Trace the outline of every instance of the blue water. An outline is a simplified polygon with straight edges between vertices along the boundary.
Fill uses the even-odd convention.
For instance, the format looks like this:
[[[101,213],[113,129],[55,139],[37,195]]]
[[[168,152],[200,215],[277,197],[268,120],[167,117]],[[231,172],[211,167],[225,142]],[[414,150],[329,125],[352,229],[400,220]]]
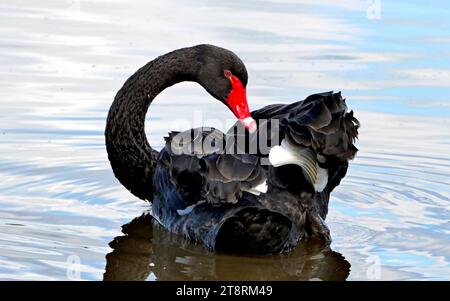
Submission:
[[[106,114],[117,90],[136,69],[155,57],[177,48],[203,43],[214,44],[233,50],[244,60],[249,73],[248,97],[251,110],[272,103],[299,100],[312,93],[332,90],[341,91],[362,124],[358,146],[360,152],[351,165],[347,176],[332,196],[327,220],[333,236],[332,250],[341,254],[351,266],[348,280],[386,280],[427,279],[450,280],[450,24],[450,4],[445,1],[339,1],[203,1],[199,0],[151,1],[16,1],[2,0],[0,7],[0,279],[102,279],[114,236],[124,236],[120,227],[149,210],[149,205],[133,197],[114,178],[107,159],[103,136]],[[310,270],[341,267],[343,259],[312,263],[308,271],[304,264],[316,256],[300,249],[286,257],[244,258],[211,254],[172,239],[163,231],[155,230],[154,238],[138,240],[137,246],[154,250],[137,259],[146,270],[141,279],[218,279],[222,278],[271,279],[277,277],[293,279],[321,278]],[[233,116],[196,84],[180,84],[162,93],[151,107],[146,126],[150,143],[156,148],[161,147],[164,135],[182,120],[189,126],[205,124],[226,128],[223,121]],[[247,273],[233,274],[233,268],[247,265]],[[160,241],[171,241],[170,248]],[[280,265],[290,269],[277,270]]]

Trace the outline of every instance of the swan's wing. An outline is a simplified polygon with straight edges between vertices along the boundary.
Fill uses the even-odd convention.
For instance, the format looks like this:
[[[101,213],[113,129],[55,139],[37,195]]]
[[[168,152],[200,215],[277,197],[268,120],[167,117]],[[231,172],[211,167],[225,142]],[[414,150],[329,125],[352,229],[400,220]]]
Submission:
[[[212,203],[233,203],[237,202],[243,191],[248,191],[265,181],[265,171],[260,166],[258,157],[246,154],[224,154],[225,136],[222,132],[212,128],[197,128],[182,132],[170,132],[166,139],[166,146],[160,153],[159,162],[168,172],[170,180],[174,185],[180,197],[171,199],[173,203],[171,206],[182,213],[189,207],[205,201]]]
[[[357,151],[354,142],[357,137],[359,124],[352,111],[348,112],[346,104],[340,93],[327,92],[312,95],[302,101],[286,105],[271,105],[251,113],[256,120],[267,119],[278,119],[280,126],[280,140],[285,142],[271,149],[272,161],[273,165],[278,166],[293,164],[301,166],[305,177],[314,187],[316,191],[322,191],[326,188],[332,188],[331,181],[337,175],[343,176],[342,169],[347,167],[349,160],[353,159]],[[279,183],[282,187],[287,187],[287,183]],[[293,177],[286,177],[287,182]]]
[[[257,194],[264,191],[255,191],[255,188],[265,183],[266,177],[266,170],[259,164],[259,158],[253,155],[245,154],[223,154],[219,155],[215,154],[206,156],[201,160],[201,166],[205,181],[205,188],[207,199],[211,203],[224,202],[231,202],[233,203],[238,201],[243,191],[248,191]]]
[[[352,160],[357,151],[354,142],[358,134],[359,121],[353,116],[353,111],[347,112],[347,106],[340,93],[327,92],[309,96],[305,100],[287,105],[271,105],[251,113],[255,119],[278,119],[281,125],[281,129],[283,136],[290,138],[298,145],[306,147],[310,147],[318,154],[344,161]]]

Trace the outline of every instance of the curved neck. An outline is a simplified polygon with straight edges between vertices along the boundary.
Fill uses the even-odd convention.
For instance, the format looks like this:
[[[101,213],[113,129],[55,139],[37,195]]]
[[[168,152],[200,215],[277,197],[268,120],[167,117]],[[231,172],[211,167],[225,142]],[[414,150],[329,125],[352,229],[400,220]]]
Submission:
[[[118,92],[109,111],[105,133],[105,138],[108,155],[112,168],[116,177],[128,190],[141,199],[152,200],[152,178],[156,152],[151,149],[145,134],[145,117],[149,107],[154,98],[166,88],[179,82],[195,80],[199,68],[196,58],[195,50],[191,48],[184,48],[164,55],[148,63],[129,78]]]

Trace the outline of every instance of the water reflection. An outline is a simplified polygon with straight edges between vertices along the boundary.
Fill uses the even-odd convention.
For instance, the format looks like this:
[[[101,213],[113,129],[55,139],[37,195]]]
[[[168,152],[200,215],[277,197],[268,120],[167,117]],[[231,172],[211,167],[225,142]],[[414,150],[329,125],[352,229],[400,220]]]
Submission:
[[[250,280],[344,280],[348,277],[350,270],[350,263],[339,253],[332,251],[329,246],[313,241],[304,241],[293,251],[287,254],[283,254],[260,256],[238,256],[210,253],[201,246],[192,244],[181,237],[167,232],[147,213],[122,226],[123,235],[117,237],[109,243],[113,251],[106,255],[106,267],[103,280]]]

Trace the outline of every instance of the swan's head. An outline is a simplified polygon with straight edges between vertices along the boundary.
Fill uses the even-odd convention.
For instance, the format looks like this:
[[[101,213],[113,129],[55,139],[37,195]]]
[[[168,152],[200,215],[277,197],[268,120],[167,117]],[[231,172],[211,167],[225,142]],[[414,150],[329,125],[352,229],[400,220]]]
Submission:
[[[197,77],[197,81],[214,97],[226,105],[239,120],[248,131],[252,132],[256,131],[257,127],[256,121],[251,117],[246,95],[246,87],[248,79],[247,71],[243,63],[236,54],[230,51],[222,48],[210,45],[200,45],[195,47],[197,51],[197,59],[199,64]]]

